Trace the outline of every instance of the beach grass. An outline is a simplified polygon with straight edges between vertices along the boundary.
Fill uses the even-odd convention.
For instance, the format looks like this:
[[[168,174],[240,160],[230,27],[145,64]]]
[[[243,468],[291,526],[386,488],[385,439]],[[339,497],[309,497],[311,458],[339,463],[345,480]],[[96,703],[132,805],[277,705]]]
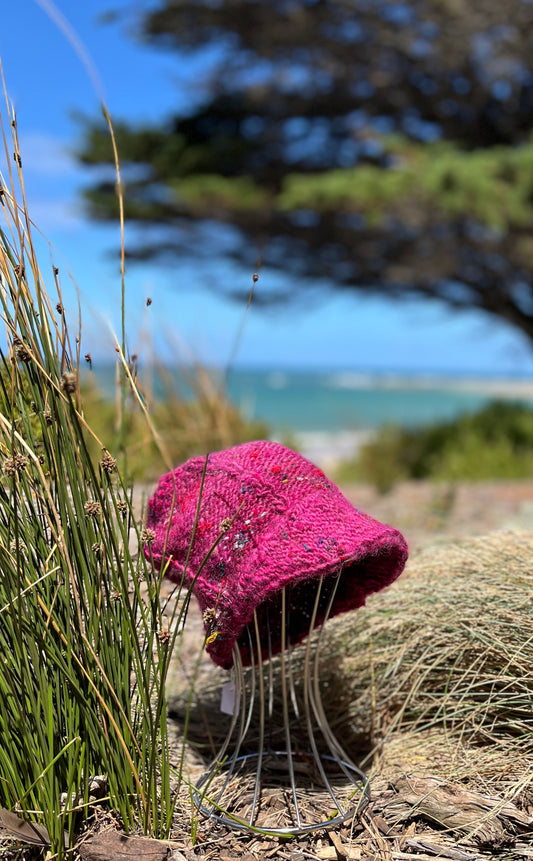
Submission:
[[[122,827],[161,837],[169,833],[180,774],[171,774],[167,729],[165,684],[172,653],[178,652],[186,601],[161,604],[159,591],[161,577],[138,547],[151,542],[134,503],[128,463],[127,400],[134,397],[141,406],[123,338],[116,339],[122,394],[115,450],[100,438],[87,418],[79,385],[82,335],[81,324],[72,332],[63,304],[59,271],[50,265],[46,278],[39,265],[26,201],[16,118],[7,106],[7,120],[1,119],[7,175],[1,177],[0,300],[6,346],[0,358],[0,701],[0,806],[13,838],[40,844],[59,859],[66,858],[95,797],[106,800]],[[152,424],[145,414],[153,445],[165,456]]]
[[[8,838],[38,845],[60,860],[71,856],[84,822],[92,816],[95,801],[105,805],[120,828],[162,838],[169,835],[182,780],[183,754],[169,746],[166,685],[170,667],[178,661],[190,593],[177,585],[161,599],[160,588],[166,565],[156,572],[148,552],[152,536],[146,528],[139,481],[153,480],[186,458],[267,434],[264,425],[246,421],[200,365],[184,369],[190,396],[183,398],[168,380],[165,398],[152,404],[137,374],[138,357],[128,354],[125,325],[124,226],[121,216],[121,330],[114,338],[117,390],[113,402],[103,396],[91,371],[93,357],[83,344],[81,309],[72,323],[63,302],[61,271],[48,259],[42,268],[27,200],[16,116],[10,106],[4,85],[5,111],[0,113],[3,148],[0,182],[0,307],[6,335],[0,353],[0,559],[0,822]],[[121,201],[120,169],[116,153],[117,192]],[[104,106],[112,141],[113,127]]]

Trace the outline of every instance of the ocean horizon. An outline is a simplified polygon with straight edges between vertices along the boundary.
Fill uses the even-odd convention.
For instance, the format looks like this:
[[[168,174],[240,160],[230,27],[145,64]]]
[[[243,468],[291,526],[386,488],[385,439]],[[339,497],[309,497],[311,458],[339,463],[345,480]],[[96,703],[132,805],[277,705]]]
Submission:
[[[497,399],[513,400],[533,405],[533,380],[523,376],[506,377],[481,374],[420,372],[416,373],[350,370],[320,370],[246,369],[237,367],[229,373],[216,369],[209,372],[211,384],[215,391],[225,392],[246,418],[265,422],[270,439],[287,443],[324,469],[334,468],[339,461],[351,458],[382,426],[393,425],[414,428],[449,420],[480,409],[486,404]],[[151,391],[156,399],[162,399],[172,392],[191,398],[193,390],[190,384],[191,369],[166,369],[140,368],[139,378],[145,390]],[[110,398],[115,392],[115,366],[94,364],[94,375],[97,386]]]
[[[519,376],[507,377],[466,374],[440,374],[433,372],[408,373],[395,371],[321,370],[246,369],[237,367],[228,374],[216,369],[210,372],[213,388],[225,393],[247,418],[264,421],[275,435],[295,433],[367,433],[389,424],[413,427],[454,419],[460,415],[477,410],[490,401],[500,399],[521,401],[533,405],[533,379]],[[155,369],[141,368],[139,374],[141,381],[147,381],[156,398],[162,398],[172,390],[190,398],[193,390],[186,377],[191,371],[166,368],[159,372]],[[113,365],[96,365],[93,371],[97,384],[108,397],[114,395],[115,371]]]

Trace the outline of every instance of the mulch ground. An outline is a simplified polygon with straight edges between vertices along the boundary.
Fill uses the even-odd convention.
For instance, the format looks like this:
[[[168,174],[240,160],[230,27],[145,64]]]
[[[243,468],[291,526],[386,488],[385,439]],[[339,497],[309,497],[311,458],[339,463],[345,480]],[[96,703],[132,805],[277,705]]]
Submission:
[[[443,778],[438,753],[429,762],[416,754],[416,739],[411,739],[402,751],[401,739],[396,739],[396,746],[371,773],[371,801],[363,813],[341,826],[297,839],[284,840],[229,831],[213,822],[199,822],[196,846],[187,845],[187,838],[179,849],[182,858],[220,858],[226,861],[276,858],[298,861],[309,859],[379,859],[383,861],[426,861],[436,857],[467,861],[495,858],[504,860],[533,858],[533,792],[530,785],[514,803],[505,802],[481,781],[455,782]],[[343,487],[344,491],[353,504],[383,521],[399,528],[407,538],[413,557],[429,545],[442,544],[455,538],[486,534],[495,530],[533,529],[533,481],[521,482],[485,482],[476,484],[438,485],[425,482],[406,482],[398,485],[388,494],[380,495],[370,486]],[[210,666],[206,662],[204,684],[208,684]]]

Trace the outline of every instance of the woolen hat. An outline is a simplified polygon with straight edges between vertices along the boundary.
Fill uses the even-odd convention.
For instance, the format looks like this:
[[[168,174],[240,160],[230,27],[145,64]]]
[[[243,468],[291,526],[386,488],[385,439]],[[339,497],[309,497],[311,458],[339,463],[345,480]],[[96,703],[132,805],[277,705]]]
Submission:
[[[227,669],[233,664],[232,649],[237,642],[245,665],[251,662],[251,644],[246,629],[253,621],[256,612],[262,641],[268,628],[271,644],[269,654],[277,654],[281,647],[281,601],[285,589],[288,624],[287,640],[292,646],[308,634],[317,592],[317,582],[323,580],[314,626],[321,625],[333,594],[329,617],[364,605],[366,596],[392,583],[404,569],[408,551],[403,535],[353,507],[331,480],[307,459],[280,444],[268,441],[255,441],[191,460],[161,478],[149,504],[147,526],[154,534],[143,550],[171,580],[192,587],[205,618],[208,652],[215,663]]]

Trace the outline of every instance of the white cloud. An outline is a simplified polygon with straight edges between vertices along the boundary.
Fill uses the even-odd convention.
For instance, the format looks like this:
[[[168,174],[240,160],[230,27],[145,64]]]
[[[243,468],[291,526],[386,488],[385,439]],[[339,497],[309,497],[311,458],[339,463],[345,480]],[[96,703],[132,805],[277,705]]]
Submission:
[[[23,169],[25,173],[31,173],[49,177],[72,177],[79,172],[78,166],[65,140],[45,132],[35,131],[20,134],[20,145]]]

